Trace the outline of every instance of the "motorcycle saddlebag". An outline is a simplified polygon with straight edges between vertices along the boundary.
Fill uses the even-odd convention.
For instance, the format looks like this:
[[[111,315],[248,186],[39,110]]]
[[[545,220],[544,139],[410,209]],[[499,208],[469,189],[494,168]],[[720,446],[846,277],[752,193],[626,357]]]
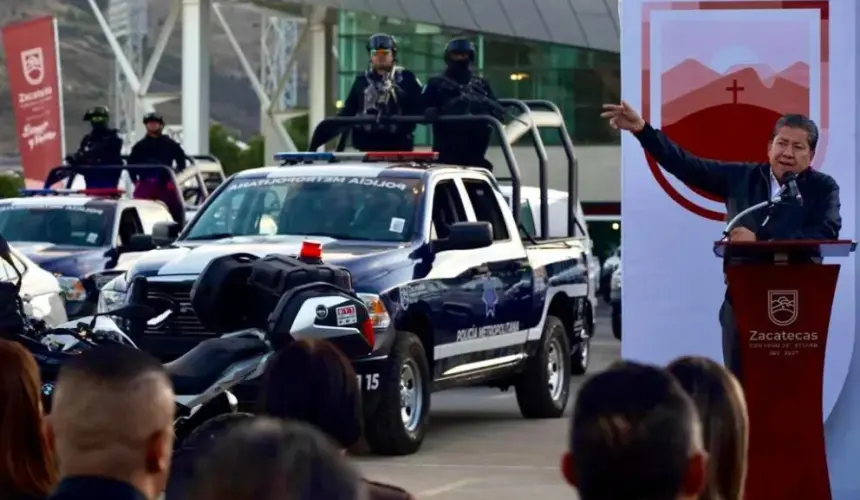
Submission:
[[[190,297],[191,305],[201,324],[209,331],[220,334],[252,327],[251,320],[248,315],[251,305],[248,300],[248,281],[254,262],[258,260],[257,256],[244,253],[236,253],[211,260],[198,277],[192,288]]]
[[[285,255],[269,255],[258,260],[253,263],[250,277],[248,281],[255,304],[257,315],[261,315],[264,321],[274,310],[282,296],[288,291],[297,287],[311,283],[318,282],[328,283],[349,291],[351,290],[351,276],[348,270],[341,267],[322,264],[309,264],[295,258]]]
[[[369,314],[363,301],[351,292],[329,283],[314,282],[293,288],[283,295],[269,317],[267,331],[268,339],[274,349],[280,349],[295,340],[309,339],[314,340],[326,340],[334,344],[349,358],[368,355],[372,352],[374,344],[374,333]]]

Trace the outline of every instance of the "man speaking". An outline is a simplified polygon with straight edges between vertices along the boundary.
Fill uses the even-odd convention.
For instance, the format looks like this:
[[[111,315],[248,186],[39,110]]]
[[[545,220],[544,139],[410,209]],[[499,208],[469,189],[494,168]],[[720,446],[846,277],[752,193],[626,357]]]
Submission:
[[[810,168],[815,152],[819,134],[816,124],[806,116],[795,114],[784,115],[776,122],[771,141],[766,145],[769,163],[726,162],[695,157],[675,144],[664,134],[650,125],[623,100],[620,104],[605,104],[601,116],[614,128],[632,132],[644,149],[668,172],[689,186],[726,200],[727,220],[753,205],[773,198],[779,191],[788,173],[794,173],[802,204],[776,205],[769,211],[762,210],[747,215],[728,235],[729,241],[740,242],[789,239],[802,240],[837,240],[841,227],[839,187],[831,176]],[[719,313],[723,332],[723,353],[726,364],[737,376],[740,371],[740,354],[738,336],[730,299],[727,294]]]

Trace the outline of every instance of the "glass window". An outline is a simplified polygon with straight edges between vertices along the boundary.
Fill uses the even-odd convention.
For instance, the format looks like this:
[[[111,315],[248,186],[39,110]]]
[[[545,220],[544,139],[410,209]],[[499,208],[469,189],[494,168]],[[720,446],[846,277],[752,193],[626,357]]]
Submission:
[[[8,241],[41,242],[62,246],[98,247],[110,245],[112,241],[115,207],[93,208],[79,205],[67,206],[25,206],[7,205],[0,208],[0,232]]]
[[[164,205],[155,203],[146,203],[137,206],[138,213],[142,224],[144,234],[151,234],[154,226],[157,222],[174,221],[169,212]]]
[[[400,242],[411,240],[415,219],[419,179],[388,178],[383,175],[372,177],[338,176],[303,176],[291,174],[268,178],[235,178],[197,218],[187,235],[187,240],[202,240],[244,235],[315,235],[341,239]]]
[[[463,182],[474,210],[477,220],[483,222],[488,222],[492,225],[494,241],[502,241],[510,238],[503,214],[498,203],[495,192],[486,181],[471,179],[464,179]]]

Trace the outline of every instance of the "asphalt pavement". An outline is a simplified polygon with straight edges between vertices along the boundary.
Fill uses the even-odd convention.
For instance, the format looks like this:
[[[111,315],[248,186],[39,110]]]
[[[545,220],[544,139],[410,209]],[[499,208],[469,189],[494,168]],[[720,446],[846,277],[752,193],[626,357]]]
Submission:
[[[445,391],[433,395],[430,422],[423,446],[416,454],[404,457],[359,457],[355,459],[367,478],[404,487],[419,499],[458,500],[521,500],[525,498],[539,498],[543,500],[570,500],[576,498],[575,492],[565,483],[559,472],[559,459],[568,442],[569,420],[575,394],[585,377],[572,378],[572,393],[565,418],[546,420],[526,420],[521,417],[513,390],[502,392],[496,389],[474,388]],[[592,355],[589,374],[596,373],[620,358],[620,343],[612,336],[608,309],[598,310],[597,331],[592,342]]]

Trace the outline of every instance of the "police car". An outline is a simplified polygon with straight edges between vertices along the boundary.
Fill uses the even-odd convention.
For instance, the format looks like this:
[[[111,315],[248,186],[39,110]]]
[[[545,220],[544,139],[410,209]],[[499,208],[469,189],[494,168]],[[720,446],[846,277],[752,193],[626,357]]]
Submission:
[[[226,181],[171,244],[148,253],[102,289],[105,309],[129,300],[130,284],[146,279],[142,288],[153,302],[173,301],[179,314],[159,325],[148,324],[138,345],[166,360],[180,356],[214,333],[205,330],[190,307],[189,296],[195,279],[213,258],[234,253],[295,254],[308,237],[321,243],[323,261],[349,268],[355,288],[367,305],[376,329],[373,355],[352,360],[363,386],[367,441],[374,451],[385,454],[410,454],[418,449],[424,437],[431,392],[457,386],[487,385],[504,389],[514,386],[522,414],[528,418],[560,418],[569,400],[571,374],[583,373],[587,367],[588,248],[583,237],[542,238],[529,234],[527,244],[521,239],[519,217],[511,211],[495,178],[486,170],[436,164],[436,153],[384,153],[286,153],[276,158],[286,165],[242,171]],[[512,200],[520,200],[515,188]]]
[[[150,233],[156,223],[174,220],[161,202],[125,198],[122,191],[116,189],[60,190],[21,190],[21,197],[0,200],[0,232],[19,251],[47,271],[58,277],[64,292],[68,315],[74,318],[92,313],[96,305],[98,288],[111,279],[128,263],[141,254],[128,252],[128,245],[134,235]]]

